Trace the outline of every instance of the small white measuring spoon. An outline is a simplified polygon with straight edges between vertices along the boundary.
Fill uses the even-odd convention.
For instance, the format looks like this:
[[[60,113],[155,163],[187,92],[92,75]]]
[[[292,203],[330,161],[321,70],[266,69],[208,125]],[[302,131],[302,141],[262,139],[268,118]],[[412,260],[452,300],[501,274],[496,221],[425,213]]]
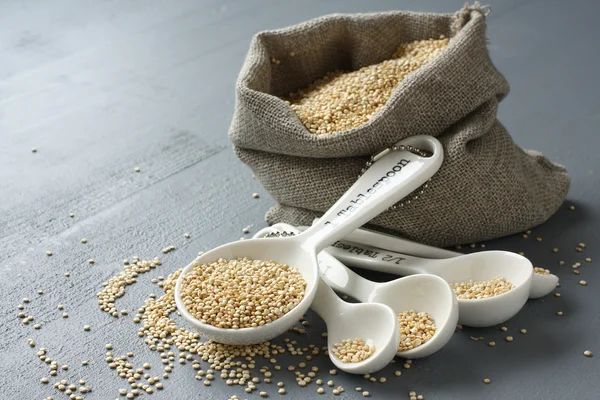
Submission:
[[[386,150],[374,157],[372,164],[334,205],[325,213],[321,220],[298,236],[267,239],[257,239],[233,242],[216,248],[198,257],[184,269],[176,284],[175,291],[175,299],[178,309],[184,318],[199,332],[210,339],[220,343],[241,345],[260,342],[271,339],[281,334],[300,319],[313,301],[317,292],[319,277],[319,270],[316,254],[332,243],[369,221],[415,190],[422,184],[432,177],[441,165],[443,157],[442,146],[437,139],[429,136],[413,136],[396,144],[397,151]],[[237,329],[228,329],[216,327],[202,322],[189,313],[181,297],[181,289],[183,277],[196,266],[216,261],[221,258],[234,259],[241,257],[260,260],[272,260],[295,267],[306,281],[305,295],[297,306],[276,320],[261,326]],[[430,157],[423,157],[404,149],[411,146],[432,153]]]
[[[382,233],[361,228],[354,231],[345,237],[344,239],[351,242],[362,244],[420,257],[434,259],[442,259],[462,256],[463,254],[410,241],[405,239]],[[552,292],[557,286],[559,279],[556,275],[548,274],[549,275],[534,273],[529,295],[529,299],[535,299],[543,297]],[[304,230],[304,226],[297,229]]]
[[[311,308],[325,321],[327,328],[328,353],[329,357],[336,367],[346,372],[356,374],[368,374],[378,371],[388,365],[396,354],[400,340],[399,326],[397,317],[393,310],[386,305],[373,303],[348,303],[338,297],[321,277]],[[374,345],[374,353],[366,359],[356,363],[343,363],[334,353],[334,344],[339,343],[345,339],[355,339],[362,338],[368,346]]]
[[[436,325],[435,335],[427,342],[415,348],[397,353],[401,357],[411,359],[429,356],[443,347],[451,338],[458,320],[458,305],[456,297],[448,283],[441,278],[434,275],[422,274],[397,279],[389,282],[379,283],[368,280],[355,273],[331,255],[325,250],[318,254],[319,267],[323,279],[331,288],[348,295],[364,303],[379,303],[388,305],[397,314],[405,311],[414,310],[418,312],[428,312],[432,317]],[[268,234],[283,231],[299,235],[300,231],[291,225],[279,223],[270,227],[264,228],[253,237],[263,237]],[[358,325],[365,325],[365,329],[382,329],[381,323],[376,323],[371,327],[371,319],[358,321]],[[356,325],[357,321],[352,321],[350,316],[346,315],[342,317],[349,323]],[[311,307],[318,312],[315,308],[317,298]]]
[[[501,276],[514,285],[510,291],[493,297],[472,300],[458,299],[459,311],[459,324],[475,327],[485,327],[499,324],[511,318],[518,313],[527,301],[533,276],[533,267],[528,259],[515,253],[499,251],[487,251],[438,260],[424,259],[360,244],[355,244],[351,242],[338,242],[326,250],[332,255],[347,265],[395,274],[409,275],[427,273],[436,275],[451,283],[471,280],[480,281],[487,281]]]

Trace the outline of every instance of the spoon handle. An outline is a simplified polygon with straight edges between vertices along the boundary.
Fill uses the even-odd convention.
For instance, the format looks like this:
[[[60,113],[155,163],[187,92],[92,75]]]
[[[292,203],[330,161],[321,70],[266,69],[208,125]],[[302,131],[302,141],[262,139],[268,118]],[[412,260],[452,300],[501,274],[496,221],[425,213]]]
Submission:
[[[319,271],[324,281],[334,290],[353,297],[362,302],[369,302],[370,295],[376,290],[378,283],[366,279],[351,270],[326,251],[321,251],[317,256],[319,267]],[[284,231],[289,232],[295,235],[299,235],[301,230],[291,225],[284,223],[278,223],[267,229],[270,231]]]
[[[302,234],[296,237],[303,242],[302,246],[318,253],[330,244],[340,239],[369,221],[411,193],[433,176],[441,165],[443,158],[443,151],[441,143],[435,138],[428,136],[413,136],[400,142],[395,146],[412,146],[432,153],[432,157],[422,157],[406,150],[391,151],[384,155],[372,164],[334,205],[328,210],[318,222],[310,227]]]
[[[347,241],[380,248],[424,258],[437,259],[442,259],[456,257],[464,254],[444,249],[422,244],[391,235],[362,228],[354,231],[345,237]]]
[[[351,266],[394,274],[407,275],[422,273],[435,273],[429,265],[431,261],[374,247],[345,241],[337,241],[331,246],[327,248],[328,253],[345,264]]]
[[[321,277],[320,277],[315,297],[310,307],[324,320],[326,324],[339,316],[341,312],[340,308],[344,301],[340,299]]]

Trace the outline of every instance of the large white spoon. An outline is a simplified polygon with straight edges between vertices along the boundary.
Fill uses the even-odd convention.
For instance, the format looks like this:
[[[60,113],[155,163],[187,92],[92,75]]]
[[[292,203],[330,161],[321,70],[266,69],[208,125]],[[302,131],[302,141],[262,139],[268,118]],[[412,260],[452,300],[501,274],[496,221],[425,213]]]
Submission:
[[[430,259],[442,259],[462,256],[463,254],[410,241],[406,239],[362,228],[354,231],[345,237],[345,240],[370,246],[386,249],[397,252]],[[554,290],[559,282],[559,278],[555,275],[534,273],[529,295],[529,299],[535,299],[546,296]],[[299,229],[304,231],[305,227],[299,227]]]
[[[427,273],[436,275],[451,283],[460,282],[471,280],[478,281],[485,281],[500,277],[504,278],[514,286],[511,290],[496,296],[480,299],[458,299],[459,311],[459,324],[475,327],[485,327],[499,324],[511,318],[518,313],[527,301],[534,272],[530,261],[526,258],[515,253],[500,251],[488,251],[459,256],[451,258],[435,260],[419,258],[378,248],[350,242],[338,242],[326,249],[332,255],[347,265],[395,274],[407,275]]]
[[[319,269],[316,254],[332,243],[342,238],[390,207],[415,190],[434,175],[442,164],[443,150],[441,144],[435,138],[427,136],[414,136],[400,142],[394,146],[394,151],[385,151],[374,157],[372,164],[348,190],[324,215],[321,220],[298,236],[267,239],[258,239],[234,242],[216,248],[198,257],[184,269],[176,284],[175,291],[175,299],[178,309],[186,320],[203,335],[219,343],[232,344],[243,344],[256,343],[271,339],[284,332],[301,318],[315,298],[319,280]],[[257,260],[271,260],[289,265],[297,269],[306,282],[304,297],[295,307],[274,321],[255,327],[232,329],[217,327],[200,321],[190,313],[181,297],[183,279],[189,271],[197,266],[223,259],[234,259],[241,257],[246,257]],[[409,151],[412,146],[431,153],[431,156],[421,156]]]
[[[355,273],[344,265],[325,250],[318,254],[319,267],[323,280],[332,288],[337,291],[348,295],[360,301],[365,302],[386,304],[397,314],[405,311],[414,310],[418,312],[426,312],[432,316],[436,325],[435,335],[428,341],[413,349],[397,352],[398,356],[411,359],[425,357],[432,354],[442,348],[450,339],[455,329],[458,318],[458,305],[456,297],[448,283],[441,278],[434,275],[422,274],[397,279],[389,282],[379,283],[368,280]],[[299,230],[289,224],[279,224],[262,229],[253,237],[263,237],[272,233],[277,234],[282,231],[294,234],[300,234]],[[379,329],[380,324],[364,320],[353,321],[349,315],[340,315],[336,322],[364,325],[364,329]],[[316,298],[311,308],[315,309]]]

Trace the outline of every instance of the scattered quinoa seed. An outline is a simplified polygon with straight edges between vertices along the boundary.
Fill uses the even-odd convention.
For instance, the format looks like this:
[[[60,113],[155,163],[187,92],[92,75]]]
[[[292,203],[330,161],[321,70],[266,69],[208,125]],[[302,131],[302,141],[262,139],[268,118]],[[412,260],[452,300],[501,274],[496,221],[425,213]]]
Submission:
[[[52,251],[46,251],[46,253],[48,256],[52,256],[53,255]]]
[[[525,329],[521,329],[520,332],[522,334],[526,334],[527,332],[527,330]]]
[[[491,383],[491,380],[488,378],[484,378],[483,381],[486,385],[487,384]]]
[[[506,336],[505,339],[505,341],[510,342],[514,341],[513,340],[513,337],[511,336]]]
[[[507,332],[508,330],[508,328],[503,326],[502,328],[501,326],[500,330],[503,332]]]
[[[588,357],[592,357],[592,352],[588,350],[585,350],[583,354],[584,354],[584,356]]]
[[[259,197],[259,194],[257,193],[253,193],[252,197],[256,199],[260,198]]]
[[[165,255],[166,254],[176,249],[176,247],[172,245],[162,249],[162,251]]]
[[[558,316],[563,316],[563,312],[561,311],[557,311],[556,314]]]
[[[584,280],[580,280],[579,283],[581,286],[586,286],[587,284],[588,283]]]
[[[134,172],[140,172],[141,171],[140,167],[135,167],[134,170]]]
[[[81,241],[81,243],[85,243],[83,244],[87,243],[87,239],[86,238],[82,238]]]
[[[496,343],[494,341],[490,341],[488,344],[489,347],[494,347]]]

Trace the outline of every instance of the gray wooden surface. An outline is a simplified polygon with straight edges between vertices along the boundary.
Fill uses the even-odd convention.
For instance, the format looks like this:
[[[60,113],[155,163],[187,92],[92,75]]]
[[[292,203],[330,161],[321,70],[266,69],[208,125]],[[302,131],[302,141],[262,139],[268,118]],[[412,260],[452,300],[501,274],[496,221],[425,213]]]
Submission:
[[[278,28],[327,13],[402,9],[450,12],[462,7],[463,0],[294,1],[94,0],[4,0],[0,2],[0,300],[0,399],[68,398],[39,380],[49,372],[25,341],[31,337],[55,360],[72,367],[57,378],[86,380],[94,389],[85,399],[114,399],[119,388],[128,386],[104,362],[104,343],[113,343],[118,354],[134,351],[136,364],[151,363],[157,375],[161,368],[158,353],[148,351],[130,317],[115,319],[99,311],[95,296],[102,282],[120,270],[123,258],[162,256],[164,264],[129,288],[117,307],[135,311],[151,293],[161,293],[149,280],[186,265],[198,252],[241,237],[241,228],[253,224],[253,232],[264,225],[263,214],[273,202],[231,152],[226,134],[234,103],[234,83],[252,35],[260,30]],[[600,397],[599,341],[600,303],[598,298],[599,176],[597,156],[600,94],[597,16],[600,8],[595,1],[499,0],[492,3],[488,34],[492,58],[513,89],[501,106],[500,119],[521,146],[541,151],[568,167],[574,179],[567,203],[576,205],[575,212],[564,207],[549,222],[535,229],[529,240],[518,235],[487,243],[487,248],[524,251],[536,265],[548,268],[561,277],[561,296],[529,302],[519,315],[505,324],[516,340],[507,344],[498,328],[459,330],[443,351],[415,363],[398,378],[392,375],[402,362],[375,375],[389,378],[386,384],[372,384],[359,377],[337,374],[334,381],[347,389],[340,398],[362,398],[353,389],[360,385],[377,398],[406,398],[411,389],[430,399],[596,399]],[[250,399],[239,387],[228,387],[219,379],[210,389],[195,380],[192,368],[177,365],[164,390],[151,396],[156,399],[225,399],[234,394]],[[316,387],[299,388],[286,370],[273,378],[287,382],[288,398],[316,398]],[[311,312],[308,334],[295,340],[324,345],[322,322]],[[39,331],[19,322],[16,307],[26,296],[32,300],[25,309],[43,326]],[[592,257],[592,264],[584,263],[580,277],[571,273],[571,263]],[[324,356],[313,361],[324,372],[332,365]],[[277,397],[275,385],[260,384],[273,397]],[[573,250],[581,240],[589,245],[582,254]],[[175,244],[178,250],[163,256],[162,247]],[[63,319],[56,305],[64,304],[70,318]],[[278,357],[283,367],[300,360]],[[598,353],[594,358],[583,357],[585,349]],[[84,323],[92,326],[91,332],[83,332]],[[588,281],[588,287],[578,285],[580,278]],[[553,246],[561,247],[558,255],[551,252]],[[251,193],[260,192],[261,199],[253,199]],[[495,339],[495,349],[485,345]],[[474,342],[469,336],[486,338]]]

